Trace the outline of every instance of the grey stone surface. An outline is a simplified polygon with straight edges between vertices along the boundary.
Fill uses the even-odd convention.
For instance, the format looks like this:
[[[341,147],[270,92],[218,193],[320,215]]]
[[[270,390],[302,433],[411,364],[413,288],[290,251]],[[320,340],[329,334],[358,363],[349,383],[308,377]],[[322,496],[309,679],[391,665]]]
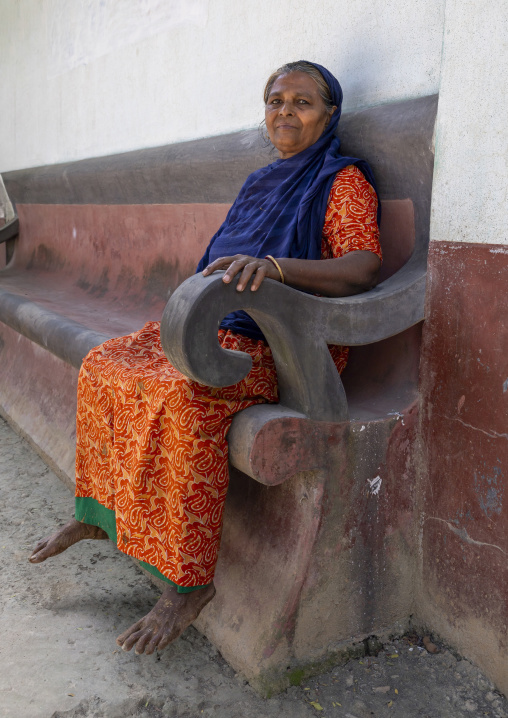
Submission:
[[[431,655],[409,637],[394,641],[376,656],[347,663],[267,701],[260,698],[224,661],[215,648],[192,627],[162,655],[140,657],[117,650],[114,637],[152,606],[158,594],[132,562],[108,542],[84,542],[44,564],[33,566],[26,561],[34,542],[72,515],[73,497],[28,445],[0,419],[0,499],[1,503],[0,546],[2,553],[2,600],[0,610],[0,717],[5,718],[160,718],[252,718],[330,716],[341,718],[414,718],[458,718],[464,716],[486,716],[498,718],[508,717],[508,702],[476,668],[442,646],[439,654]]]
[[[4,225],[0,227],[0,243],[6,242],[11,239],[15,237],[19,232],[19,221],[16,215],[16,217]]]

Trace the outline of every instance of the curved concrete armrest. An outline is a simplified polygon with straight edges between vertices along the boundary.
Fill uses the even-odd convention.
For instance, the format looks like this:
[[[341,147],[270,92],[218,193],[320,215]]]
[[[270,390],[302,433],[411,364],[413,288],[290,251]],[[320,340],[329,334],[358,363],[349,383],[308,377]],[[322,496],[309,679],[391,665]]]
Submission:
[[[19,220],[17,216],[16,216],[0,228],[0,243],[5,242],[13,238],[18,235],[19,231]]]
[[[265,335],[273,354],[277,370],[281,405],[317,421],[341,422],[348,418],[347,402],[342,384],[326,344],[357,345],[376,342],[400,332],[423,319],[425,283],[425,271],[411,260],[403,269],[371,291],[351,297],[327,298],[309,295],[272,280],[265,280],[257,292],[236,292],[236,280],[227,286],[222,281],[223,271],[206,277],[199,273],[186,280],[174,293],[167,304],[161,322],[161,343],[169,360],[183,374],[200,383],[216,387],[229,386],[241,380],[251,368],[251,359],[246,353],[221,349],[216,335],[223,316],[235,310],[245,310],[257,323]]]
[[[231,464],[236,468],[260,483],[271,486],[281,484],[300,472],[325,468],[332,462],[330,449],[343,443],[348,434],[349,422],[315,422],[298,413],[277,404],[262,404],[253,406],[236,414],[228,432],[229,458]]]

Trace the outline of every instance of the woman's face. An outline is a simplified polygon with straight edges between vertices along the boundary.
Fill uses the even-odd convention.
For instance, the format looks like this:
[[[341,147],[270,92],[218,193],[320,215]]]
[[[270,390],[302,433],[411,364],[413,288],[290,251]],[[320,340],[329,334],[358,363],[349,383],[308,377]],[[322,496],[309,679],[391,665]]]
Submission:
[[[316,142],[320,137],[336,107],[329,113],[319,93],[318,87],[314,79],[304,72],[297,71],[279,77],[272,86],[265,109],[265,118],[268,134],[272,143],[279,152],[280,158],[285,159],[297,154]]]

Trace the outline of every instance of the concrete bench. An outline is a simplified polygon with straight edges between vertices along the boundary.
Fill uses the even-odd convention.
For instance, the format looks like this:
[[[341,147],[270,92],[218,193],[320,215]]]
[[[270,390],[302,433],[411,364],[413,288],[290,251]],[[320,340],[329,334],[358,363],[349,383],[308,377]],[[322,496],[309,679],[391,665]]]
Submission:
[[[380,285],[366,294],[342,299],[316,298],[269,280],[255,296],[222,285],[220,273],[207,278],[193,274],[195,265],[249,171],[271,160],[253,132],[58,166],[6,173],[3,180],[19,214],[20,237],[5,236],[6,267],[0,271],[0,404],[2,413],[24,433],[65,481],[73,484],[75,392],[78,367],[88,350],[106,339],[139,329],[145,321],[162,317],[162,341],[169,360],[186,374],[206,384],[223,387],[240,379],[250,368],[247,356],[220,350],[216,336],[218,322],[231,309],[246,309],[267,335],[277,365],[281,404],[253,407],[235,417],[229,435],[231,481],[216,581],[219,593],[196,623],[236,669],[267,693],[354,651],[365,651],[369,637],[405,629],[411,611],[414,534],[411,484],[421,322],[423,315],[433,158],[431,147],[437,97],[428,97],[345,114],[339,127],[345,153],[368,158],[374,169],[383,203],[381,242],[385,256]],[[327,352],[326,342],[351,345],[350,361],[341,381]]]

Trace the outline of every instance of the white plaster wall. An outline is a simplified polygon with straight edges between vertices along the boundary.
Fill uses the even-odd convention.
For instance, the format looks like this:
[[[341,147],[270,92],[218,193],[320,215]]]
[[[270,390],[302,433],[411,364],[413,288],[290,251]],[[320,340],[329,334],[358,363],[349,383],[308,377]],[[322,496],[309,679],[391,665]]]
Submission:
[[[317,61],[329,67],[343,83],[346,109],[434,93],[438,91],[445,0],[208,0],[0,0],[0,171],[108,154],[255,127],[263,117],[261,91],[268,73],[284,62],[303,58]]]
[[[433,189],[431,235],[433,240],[481,243],[508,244],[508,0],[447,0],[446,9],[443,60],[436,138],[436,160]]]

